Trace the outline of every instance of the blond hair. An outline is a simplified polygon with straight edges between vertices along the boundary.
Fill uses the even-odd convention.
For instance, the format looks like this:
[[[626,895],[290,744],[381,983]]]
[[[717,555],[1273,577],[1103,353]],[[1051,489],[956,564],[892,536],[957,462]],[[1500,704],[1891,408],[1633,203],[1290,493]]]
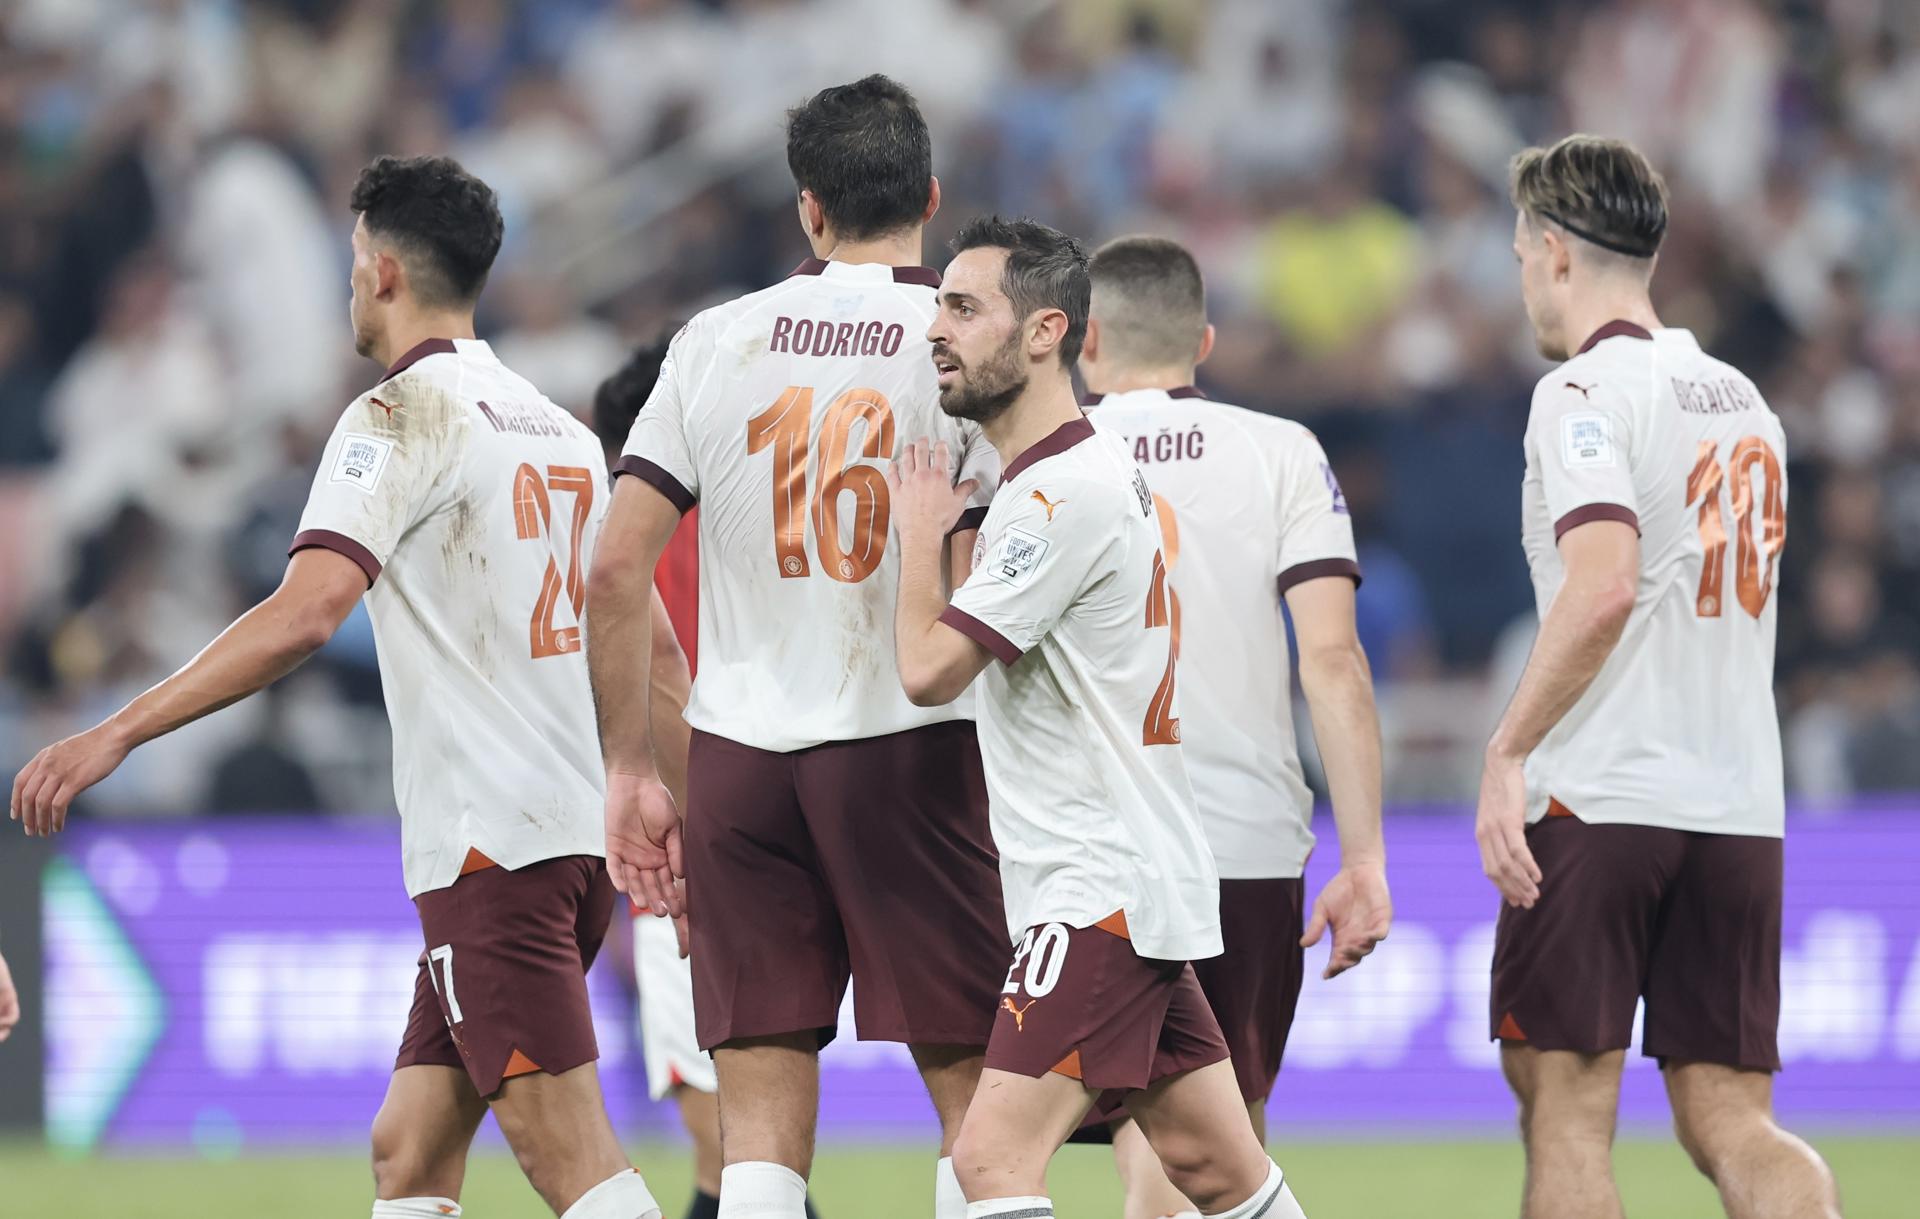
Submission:
[[[1650,259],[1658,252],[1668,225],[1668,195],[1664,180],[1641,153],[1625,141],[1575,133],[1546,148],[1528,147],[1511,160],[1511,199],[1536,225],[1544,220],[1602,250],[1631,259]]]

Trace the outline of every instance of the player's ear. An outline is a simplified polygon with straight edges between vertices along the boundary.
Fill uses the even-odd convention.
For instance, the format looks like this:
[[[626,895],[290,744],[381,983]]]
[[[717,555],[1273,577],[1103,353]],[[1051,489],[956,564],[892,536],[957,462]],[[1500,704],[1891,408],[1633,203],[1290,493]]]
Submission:
[[[1214,347],[1216,339],[1216,330],[1213,324],[1209,323],[1204,328],[1199,346],[1196,354],[1195,363],[1196,367],[1206,361],[1210,355]]]
[[[1096,318],[1089,317],[1083,342],[1081,357],[1083,361],[1097,361],[1099,357],[1100,325]]]
[[[804,231],[809,238],[819,238],[825,233],[826,221],[824,208],[810,190],[802,189],[798,201],[798,209],[799,219]]]
[[[930,222],[937,213],[942,199],[940,183],[937,176],[930,178],[928,202],[922,216],[922,224]]]
[[[1058,309],[1044,309],[1036,312],[1029,320],[1029,331],[1028,346],[1029,356],[1035,359],[1043,359],[1055,353],[1065,336],[1068,324],[1065,312]]]
[[[398,294],[405,276],[403,266],[395,256],[388,251],[382,250],[375,253],[375,295],[377,299],[392,300]]]
[[[1558,282],[1568,278],[1571,268],[1571,249],[1567,242],[1556,232],[1549,229],[1542,229],[1541,238],[1544,245],[1551,280]]]

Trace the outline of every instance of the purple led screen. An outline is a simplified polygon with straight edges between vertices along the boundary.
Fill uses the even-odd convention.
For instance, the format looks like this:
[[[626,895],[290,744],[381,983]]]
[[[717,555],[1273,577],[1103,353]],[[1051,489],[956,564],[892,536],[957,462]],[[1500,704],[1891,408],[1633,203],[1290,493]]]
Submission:
[[[397,826],[301,819],[75,827],[46,878],[49,1133],[61,1145],[197,1144],[210,1150],[271,1144],[360,1141],[382,1096],[407,1009],[422,937],[400,880]],[[1317,977],[1325,946],[1310,952],[1309,978],[1270,1115],[1276,1127],[1425,1131],[1447,1128],[1506,1129],[1512,1113],[1486,1033],[1487,971],[1497,899],[1480,874],[1468,820],[1453,815],[1409,814],[1390,818],[1388,838],[1397,915],[1391,939],[1360,968],[1329,984]],[[1849,1126],[1920,1127],[1920,897],[1909,879],[1920,850],[1920,809],[1880,807],[1793,821],[1788,838],[1780,1110],[1791,1119]],[[823,1060],[823,1135],[931,1138],[931,1114],[901,1048],[856,1041],[844,1012],[842,1035]],[[648,1103],[634,1025],[629,940],[618,926],[592,975],[605,1089],[617,1125],[637,1136],[673,1128],[669,1110]],[[1635,1051],[1624,1088],[1623,1115],[1630,1123],[1667,1120],[1657,1071]],[[1315,889],[1334,863],[1326,848],[1308,871]]]

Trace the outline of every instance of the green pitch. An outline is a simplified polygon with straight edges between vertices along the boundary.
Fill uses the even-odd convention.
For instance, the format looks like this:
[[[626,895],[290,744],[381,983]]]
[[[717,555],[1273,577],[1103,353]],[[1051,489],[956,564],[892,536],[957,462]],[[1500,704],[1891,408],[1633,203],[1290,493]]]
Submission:
[[[277,1219],[353,1219],[369,1210],[370,1180],[362,1158],[348,1154],[242,1158],[223,1162],[170,1158],[55,1159],[36,1147],[0,1146],[0,1216],[75,1219],[205,1219],[210,1216],[274,1215]],[[1429,1142],[1288,1143],[1277,1153],[1311,1219],[1393,1219],[1402,1216],[1490,1219],[1517,1214],[1522,1159],[1515,1146],[1495,1141]],[[930,1213],[932,1161],[912,1150],[828,1145],[815,1166],[813,1197],[824,1219],[898,1219]],[[1911,1170],[1920,1139],[1817,1137],[1812,1140],[1836,1170],[1848,1219],[1910,1219],[1915,1214]],[[1712,1191],[1670,1141],[1624,1139],[1614,1153],[1627,1213],[1635,1219],[1699,1219],[1720,1214]],[[1064,1150],[1053,1165],[1049,1182],[1061,1219],[1119,1219],[1119,1195],[1106,1148],[1075,1147]],[[492,1153],[474,1158],[462,1204],[471,1219],[539,1219],[547,1213],[508,1157]],[[678,1219],[690,1190],[687,1160],[678,1148],[655,1143],[634,1150],[669,1218]]]

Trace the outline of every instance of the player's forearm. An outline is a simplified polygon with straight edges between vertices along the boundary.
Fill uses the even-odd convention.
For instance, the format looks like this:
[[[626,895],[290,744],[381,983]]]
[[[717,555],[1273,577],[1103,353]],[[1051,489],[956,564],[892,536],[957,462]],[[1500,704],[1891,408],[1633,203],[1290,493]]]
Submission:
[[[1306,649],[1300,659],[1300,671],[1322,763],[1328,781],[1344,867],[1384,863],[1385,852],[1381,821],[1382,789],[1382,755],[1380,729],[1368,661],[1357,639],[1340,644]]]
[[[896,650],[901,679],[910,700],[919,705],[937,705],[951,700],[958,692],[946,693],[942,679],[942,660],[935,633],[939,626],[938,620],[947,603],[943,590],[943,546],[940,539],[904,535],[900,537],[900,581],[896,612]]]
[[[1623,633],[1633,606],[1633,587],[1602,575],[1584,578],[1572,572],[1548,609],[1517,689],[1488,745],[1488,755],[1523,760],[1579,700],[1595,680]]]
[[[651,665],[650,718],[655,757],[661,779],[681,809],[686,809],[686,781],[691,732],[684,715],[690,693],[691,677],[687,661],[656,589],[650,599],[651,631],[653,650]]]
[[[130,702],[104,724],[124,748],[132,749],[245,698],[293,670],[328,641],[337,623],[278,591],[241,617],[179,670]]]
[[[651,573],[629,556],[610,551],[604,542],[589,575],[587,603],[583,634],[605,769],[609,774],[658,775],[650,713],[653,641]]]

